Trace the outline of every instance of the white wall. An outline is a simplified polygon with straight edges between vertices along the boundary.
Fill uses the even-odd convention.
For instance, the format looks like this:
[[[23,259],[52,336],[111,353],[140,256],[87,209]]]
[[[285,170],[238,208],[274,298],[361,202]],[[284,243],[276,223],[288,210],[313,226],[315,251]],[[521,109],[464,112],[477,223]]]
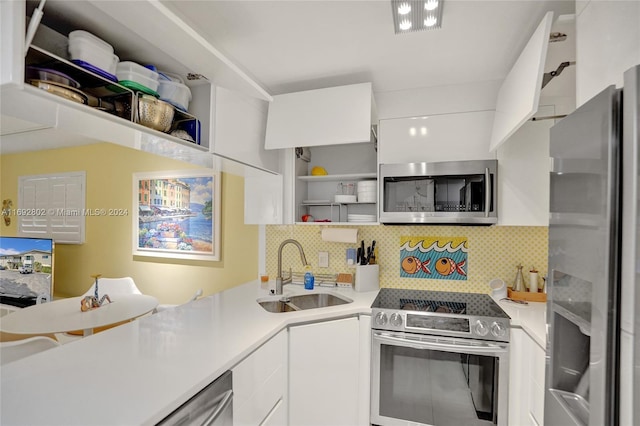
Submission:
[[[640,1],[634,0],[613,0],[609,1],[599,0],[577,0],[576,5],[576,30],[577,34],[576,49],[576,74],[577,86],[576,90],[577,106],[581,105],[608,86],[614,84],[621,87],[623,72],[635,65],[640,63]]]

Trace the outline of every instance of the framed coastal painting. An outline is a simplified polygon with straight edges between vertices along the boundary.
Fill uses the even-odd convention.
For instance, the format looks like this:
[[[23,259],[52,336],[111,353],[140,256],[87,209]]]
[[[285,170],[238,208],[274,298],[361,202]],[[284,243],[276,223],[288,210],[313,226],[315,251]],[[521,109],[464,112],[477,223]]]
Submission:
[[[133,174],[133,255],[182,259],[220,261],[220,218],[221,214],[220,195],[221,181],[220,174],[210,169],[193,169],[193,170],[138,173]]]

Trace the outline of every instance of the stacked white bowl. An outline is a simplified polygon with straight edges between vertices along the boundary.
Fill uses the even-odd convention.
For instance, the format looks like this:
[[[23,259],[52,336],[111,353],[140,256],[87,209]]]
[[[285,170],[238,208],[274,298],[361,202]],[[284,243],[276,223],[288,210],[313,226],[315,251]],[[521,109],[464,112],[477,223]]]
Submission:
[[[357,182],[357,196],[358,202],[363,203],[375,203],[377,200],[377,180],[365,180]]]

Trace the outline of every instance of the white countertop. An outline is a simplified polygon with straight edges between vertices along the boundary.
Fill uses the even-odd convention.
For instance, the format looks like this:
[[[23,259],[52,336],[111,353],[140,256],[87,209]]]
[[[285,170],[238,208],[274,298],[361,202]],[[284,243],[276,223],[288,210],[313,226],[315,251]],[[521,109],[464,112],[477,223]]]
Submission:
[[[167,310],[0,367],[0,425],[153,425],[289,324],[371,312],[370,307],[378,291],[358,293],[351,289],[316,288],[313,292],[336,292],[354,301],[345,305],[287,313],[268,313],[255,300],[269,295],[256,281],[204,298],[190,304]],[[301,285],[285,285],[284,294],[308,293]]]
[[[314,321],[371,312],[370,307],[378,292],[374,291],[358,293],[351,289],[317,288],[313,292],[334,292],[351,299],[352,303],[332,307],[285,313],[269,313],[256,304],[256,299],[270,296],[254,281],[199,300],[190,304],[167,310],[0,367],[0,425],[154,425],[200,390],[288,325],[301,322]],[[544,348],[545,344],[545,303],[531,303],[523,306],[501,300],[500,305],[512,319],[512,326],[521,327]],[[301,285],[285,285],[284,294],[308,293]]]
[[[546,350],[546,303],[540,302],[529,302],[525,305],[505,300],[502,300],[497,303],[511,318],[511,327],[521,327],[529,336],[533,338],[539,346]]]

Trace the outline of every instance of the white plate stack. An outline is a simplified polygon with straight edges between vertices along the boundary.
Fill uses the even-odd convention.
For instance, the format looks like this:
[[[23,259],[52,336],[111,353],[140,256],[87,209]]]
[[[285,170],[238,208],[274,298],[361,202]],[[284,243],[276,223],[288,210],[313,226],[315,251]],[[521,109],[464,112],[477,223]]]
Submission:
[[[376,215],[362,214],[348,214],[347,217],[347,221],[350,222],[360,222],[364,223],[375,222],[376,220]]]
[[[357,196],[358,202],[363,203],[376,203],[377,199],[377,180],[365,180],[357,182]]]

